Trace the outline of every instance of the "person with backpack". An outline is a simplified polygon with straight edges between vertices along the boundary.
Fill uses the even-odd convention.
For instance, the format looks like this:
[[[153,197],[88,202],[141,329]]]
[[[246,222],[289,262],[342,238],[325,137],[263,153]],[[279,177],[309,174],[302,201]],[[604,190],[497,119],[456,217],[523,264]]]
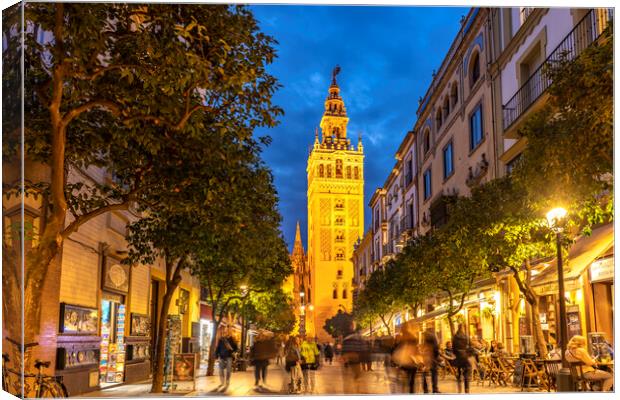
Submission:
[[[315,342],[304,337],[301,345],[300,352],[302,361],[301,365],[303,376],[305,393],[314,393],[315,385],[315,372],[319,367],[319,358],[320,352]]]
[[[433,331],[427,329],[424,333],[423,342],[421,345],[421,352],[424,365],[425,366],[422,377],[423,381],[423,388],[425,393],[428,393],[427,376],[430,370],[432,393],[439,393],[438,388],[438,368],[440,361],[439,344]]]
[[[285,350],[285,368],[289,375],[290,378],[288,388],[288,392],[291,394],[296,394],[301,393],[303,385],[303,374],[301,368],[302,358],[300,350],[299,338],[295,336],[291,336],[288,341]]]
[[[233,363],[233,355],[238,349],[237,345],[234,339],[226,328],[222,327],[220,330],[220,337],[216,346],[215,357],[219,360],[219,364],[220,386],[217,388],[225,392],[229,386]]]

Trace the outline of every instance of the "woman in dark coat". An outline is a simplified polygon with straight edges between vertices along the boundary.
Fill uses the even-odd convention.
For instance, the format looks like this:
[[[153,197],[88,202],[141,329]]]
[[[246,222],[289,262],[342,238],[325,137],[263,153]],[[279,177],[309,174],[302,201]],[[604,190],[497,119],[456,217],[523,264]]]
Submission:
[[[472,355],[472,350],[470,346],[470,342],[468,337],[465,333],[462,325],[460,325],[457,332],[452,341],[452,345],[455,357],[453,364],[457,369],[457,380],[458,392],[462,393],[462,381],[464,381],[464,385],[465,393],[469,393],[469,389],[471,372],[471,365],[469,359]]]

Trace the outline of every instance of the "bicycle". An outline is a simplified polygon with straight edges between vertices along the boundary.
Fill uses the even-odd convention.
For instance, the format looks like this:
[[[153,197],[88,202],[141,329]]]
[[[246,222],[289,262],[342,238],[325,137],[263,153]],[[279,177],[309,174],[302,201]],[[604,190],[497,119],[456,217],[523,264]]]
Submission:
[[[35,360],[34,365],[37,370],[36,374],[27,373],[23,374],[23,388],[21,384],[22,380],[21,367],[17,370],[8,367],[7,365],[10,361],[8,353],[3,353],[2,358],[2,389],[7,392],[21,397],[25,397],[30,393],[34,392],[36,398],[65,398],[69,396],[61,377],[47,375],[43,373],[43,368],[48,368],[52,362],[49,361]],[[38,345],[38,343],[29,343],[24,345],[24,352],[28,351],[29,349]],[[21,348],[21,344],[9,338],[5,338],[11,343]],[[34,386],[32,389],[25,379],[34,379]],[[18,376],[17,381],[12,382],[8,375],[11,374]]]

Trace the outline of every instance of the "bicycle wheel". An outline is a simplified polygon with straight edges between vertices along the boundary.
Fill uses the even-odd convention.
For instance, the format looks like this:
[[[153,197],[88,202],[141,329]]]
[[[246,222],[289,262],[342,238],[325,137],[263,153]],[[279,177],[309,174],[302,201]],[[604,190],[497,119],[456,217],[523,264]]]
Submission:
[[[67,394],[66,389],[63,384],[57,382],[49,381],[51,382],[46,382],[42,384],[41,391],[41,398],[64,398],[68,397]]]

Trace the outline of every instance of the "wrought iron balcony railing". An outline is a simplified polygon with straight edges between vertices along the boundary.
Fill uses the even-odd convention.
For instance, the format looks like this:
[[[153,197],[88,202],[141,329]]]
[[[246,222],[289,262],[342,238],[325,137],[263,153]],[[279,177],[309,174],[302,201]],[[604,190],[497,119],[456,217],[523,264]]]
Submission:
[[[596,41],[613,18],[613,9],[593,9],[583,18],[578,22],[572,30],[551,53],[547,59],[541,64],[508,102],[503,107],[503,122],[504,130],[508,129],[547,89],[551,84],[551,78],[546,72],[545,66],[554,64],[562,60],[574,60],[587,48]]]

